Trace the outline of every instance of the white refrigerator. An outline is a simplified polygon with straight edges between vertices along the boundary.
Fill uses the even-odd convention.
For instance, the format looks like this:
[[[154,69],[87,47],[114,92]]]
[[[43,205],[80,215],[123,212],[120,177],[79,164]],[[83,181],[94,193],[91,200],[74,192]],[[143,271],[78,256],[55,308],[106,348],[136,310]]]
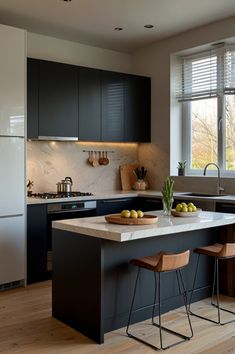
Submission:
[[[26,198],[25,185],[25,81],[26,66],[25,31],[4,25],[0,25],[0,45],[1,49],[0,62],[0,290],[18,285],[24,284],[25,276],[26,242],[25,211],[25,202]]]

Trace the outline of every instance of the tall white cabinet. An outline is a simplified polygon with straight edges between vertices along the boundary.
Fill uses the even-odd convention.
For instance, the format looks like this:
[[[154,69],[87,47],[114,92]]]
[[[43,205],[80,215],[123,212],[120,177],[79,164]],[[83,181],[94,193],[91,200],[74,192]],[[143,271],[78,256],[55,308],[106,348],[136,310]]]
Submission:
[[[1,50],[0,61],[0,289],[22,284],[25,280],[26,240],[25,207],[25,200],[26,196],[25,187],[25,125],[26,61],[26,34],[24,30],[19,29],[3,25],[0,25],[0,46]]]

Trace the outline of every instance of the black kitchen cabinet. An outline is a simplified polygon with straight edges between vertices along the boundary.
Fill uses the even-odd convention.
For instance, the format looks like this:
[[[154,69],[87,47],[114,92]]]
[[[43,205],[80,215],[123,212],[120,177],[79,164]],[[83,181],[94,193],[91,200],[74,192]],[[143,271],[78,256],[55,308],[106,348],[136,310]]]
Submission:
[[[120,142],[124,141],[124,74],[120,73],[106,71],[102,71],[102,141],[113,142]]]
[[[145,212],[146,211],[162,210],[163,208],[162,200],[160,197],[159,199],[153,198],[144,198],[140,197],[140,201],[142,201],[138,204],[140,205],[140,209]]]
[[[101,200],[97,200],[97,214],[98,216],[116,213],[120,213],[121,211],[127,209],[125,210],[139,209],[139,200],[141,199],[137,198],[129,197],[130,198],[111,199]]]
[[[150,142],[150,78],[145,77],[89,68],[28,58],[28,77],[27,78],[28,94],[27,98],[28,104],[28,138],[35,139],[56,137],[57,139],[61,137],[70,139],[77,138],[82,141],[127,142]]]
[[[125,108],[124,131],[124,142],[150,142],[151,138],[151,128],[150,130],[151,122],[150,123],[151,116],[150,108],[151,106],[151,83],[150,78],[140,76],[132,75],[125,75],[124,104]]]
[[[38,137],[38,117],[39,109],[38,111],[39,87],[39,61],[35,59],[28,58],[27,63],[27,137],[31,139],[37,139]]]
[[[27,208],[27,282],[28,284],[48,279],[47,264],[47,207],[44,203],[43,205],[28,205]]]
[[[84,68],[80,67],[79,70],[79,127],[78,132],[79,140],[88,141],[101,141],[101,71],[96,69]]]
[[[234,213],[235,215],[235,204],[227,203],[216,203],[216,210],[217,212],[228,213]]]
[[[73,137],[78,138],[78,85],[77,68],[76,66],[40,60],[39,77],[39,136],[64,137],[72,138]]]

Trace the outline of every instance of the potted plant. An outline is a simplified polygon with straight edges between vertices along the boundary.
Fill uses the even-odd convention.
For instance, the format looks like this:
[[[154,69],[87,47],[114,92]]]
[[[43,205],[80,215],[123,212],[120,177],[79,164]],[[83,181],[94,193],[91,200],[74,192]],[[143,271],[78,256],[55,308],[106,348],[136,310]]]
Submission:
[[[171,215],[171,211],[174,199],[173,198],[173,188],[174,182],[173,180],[169,175],[164,182],[162,192],[163,200],[162,198],[163,204],[163,210],[165,215]]]
[[[178,162],[178,176],[185,176],[186,161],[186,160],[182,162]]]

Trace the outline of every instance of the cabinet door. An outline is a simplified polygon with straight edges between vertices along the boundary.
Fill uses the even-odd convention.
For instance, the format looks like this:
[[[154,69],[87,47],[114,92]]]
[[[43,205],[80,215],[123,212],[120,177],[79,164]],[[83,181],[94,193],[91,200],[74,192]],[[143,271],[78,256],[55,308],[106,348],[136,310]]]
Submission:
[[[150,142],[151,138],[150,136],[151,132],[150,127],[151,129],[150,94],[151,90],[150,83],[150,78],[132,75],[125,75],[125,109],[124,132],[124,142]]]
[[[122,142],[124,138],[124,78],[123,74],[119,73],[106,71],[102,71],[102,141],[118,142]]]
[[[143,199],[142,204],[141,202],[142,205],[140,209],[143,211],[147,211],[162,210],[163,208],[162,199],[148,198],[141,198],[139,199]]]
[[[38,138],[38,117],[39,83],[39,60],[35,59],[28,58],[27,63],[27,137],[33,139]]]
[[[88,141],[101,141],[101,72],[100,70],[85,68],[79,68],[79,131],[79,140]]]
[[[0,46],[1,50],[0,63],[0,135],[15,136],[24,136],[25,132],[24,121],[25,109],[24,105],[25,101],[25,45],[25,40],[26,32],[23,30],[3,25],[0,24]]]
[[[78,86],[77,67],[70,65],[44,61],[40,61],[39,82],[39,136],[64,137],[74,138],[78,137]]]
[[[103,215],[116,213],[120,213],[122,210],[127,209],[131,210],[136,208],[136,202],[137,198],[123,198],[119,199],[115,199],[99,200],[97,202],[97,215]]]
[[[0,254],[0,284],[3,284],[24,279],[25,279],[25,216],[15,216],[17,217],[0,218],[1,241]]]
[[[29,284],[35,282],[44,280],[48,278],[47,267],[47,209],[46,205],[28,205],[27,210],[27,283]]]

